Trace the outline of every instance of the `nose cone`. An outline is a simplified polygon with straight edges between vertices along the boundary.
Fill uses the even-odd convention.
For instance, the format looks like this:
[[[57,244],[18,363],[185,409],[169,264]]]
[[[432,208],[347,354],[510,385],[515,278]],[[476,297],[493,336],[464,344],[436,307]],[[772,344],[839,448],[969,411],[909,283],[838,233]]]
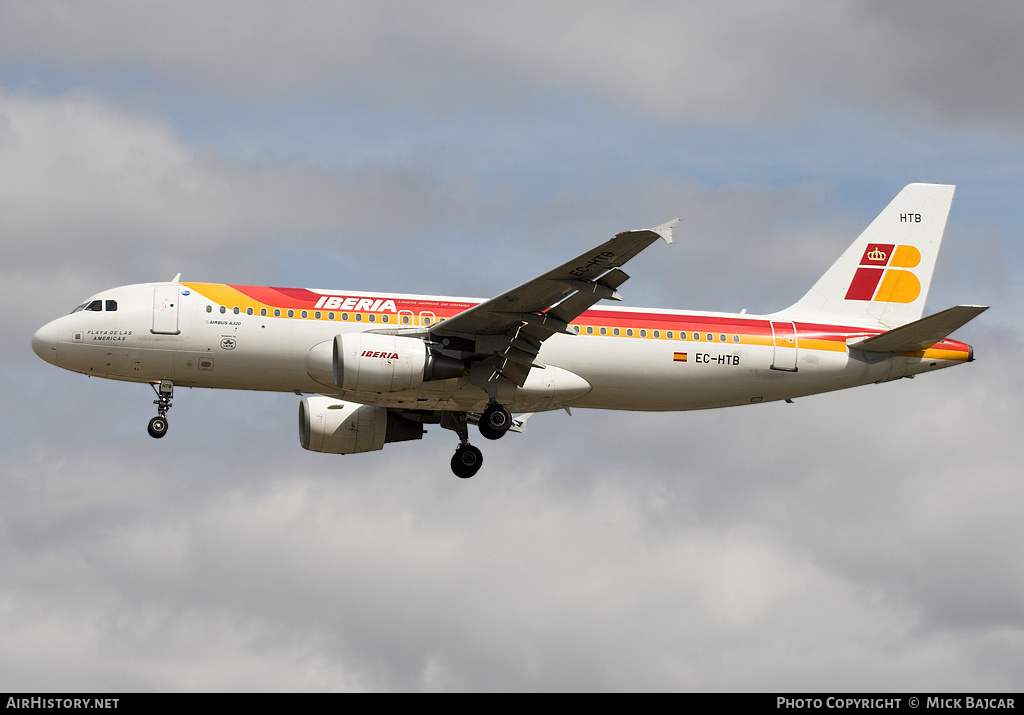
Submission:
[[[57,350],[57,346],[58,342],[57,337],[58,330],[54,323],[55,322],[51,322],[39,329],[34,335],[32,339],[32,347],[35,353],[44,360],[52,364],[56,364]]]

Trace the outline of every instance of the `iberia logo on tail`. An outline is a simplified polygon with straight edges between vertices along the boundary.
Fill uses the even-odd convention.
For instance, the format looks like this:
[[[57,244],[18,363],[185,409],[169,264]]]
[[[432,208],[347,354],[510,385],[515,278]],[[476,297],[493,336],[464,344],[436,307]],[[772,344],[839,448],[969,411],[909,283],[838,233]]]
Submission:
[[[915,246],[871,243],[867,246],[844,299],[850,300],[904,303],[910,303],[917,299],[921,292],[921,285],[917,276],[910,269],[917,267],[921,259],[920,251]]]

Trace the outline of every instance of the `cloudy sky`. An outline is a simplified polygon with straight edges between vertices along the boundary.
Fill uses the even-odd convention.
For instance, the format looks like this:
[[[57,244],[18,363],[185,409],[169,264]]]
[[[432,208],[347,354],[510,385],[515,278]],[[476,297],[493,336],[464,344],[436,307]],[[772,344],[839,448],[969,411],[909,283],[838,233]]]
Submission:
[[[0,3],[0,275],[7,297],[0,346],[0,690],[1018,690],[1024,679],[1024,487],[1020,413],[1024,248],[1024,7],[1020,3],[850,2],[449,2],[7,2]],[[88,379],[41,362],[29,348],[33,330],[105,287],[169,279],[490,296],[530,278],[618,232],[683,217],[674,246],[656,245],[632,263],[623,293],[629,305],[770,313],[796,300],[905,183],[959,185],[929,301],[931,312],[964,302],[994,306],[956,334],[976,346],[976,363],[896,383],[746,409],[677,414],[555,413],[534,416],[528,433],[485,445],[484,470],[467,482],[449,473],[454,435],[433,427],[425,439],[347,458],[307,453],[297,445],[296,396],[178,390],[167,439],[152,441],[144,427],[154,411],[149,387]]]

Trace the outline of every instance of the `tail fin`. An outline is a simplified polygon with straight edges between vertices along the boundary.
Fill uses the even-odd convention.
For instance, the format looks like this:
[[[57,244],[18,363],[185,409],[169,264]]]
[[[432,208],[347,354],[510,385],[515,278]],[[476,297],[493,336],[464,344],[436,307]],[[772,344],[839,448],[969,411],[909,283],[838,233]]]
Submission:
[[[802,299],[779,314],[806,320],[832,320],[839,319],[888,328],[899,326],[921,318],[952,200],[955,186],[930,184],[911,184],[906,186],[820,279]]]

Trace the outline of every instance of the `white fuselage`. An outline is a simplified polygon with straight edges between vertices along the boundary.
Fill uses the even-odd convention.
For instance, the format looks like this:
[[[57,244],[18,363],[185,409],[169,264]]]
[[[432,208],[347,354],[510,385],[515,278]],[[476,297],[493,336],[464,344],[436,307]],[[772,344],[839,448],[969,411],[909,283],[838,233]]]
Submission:
[[[948,339],[928,350],[882,359],[868,359],[846,348],[846,341],[879,333],[877,328],[815,324],[764,316],[603,307],[585,312],[570,326],[577,335],[555,334],[543,343],[536,362],[545,367],[532,369],[523,387],[503,383],[496,398],[515,413],[572,407],[633,410],[689,410],[772,401],[898,378],[969,361],[970,347]],[[87,375],[145,383],[168,380],[179,386],[313,393],[395,409],[471,411],[483,409],[489,396],[467,376],[429,381],[413,389],[394,392],[359,392],[339,389],[329,371],[330,354],[336,334],[418,326],[428,321],[422,305],[430,305],[429,321],[447,318],[477,300],[375,293],[351,304],[364,310],[315,311],[313,302],[301,309],[262,309],[214,302],[203,288],[215,284],[169,284],[132,285],[103,292],[89,301],[95,309],[81,309],[41,327],[33,341],[34,350],[48,362]],[[402,325],[400,315],[411,316],[410,325]]]

